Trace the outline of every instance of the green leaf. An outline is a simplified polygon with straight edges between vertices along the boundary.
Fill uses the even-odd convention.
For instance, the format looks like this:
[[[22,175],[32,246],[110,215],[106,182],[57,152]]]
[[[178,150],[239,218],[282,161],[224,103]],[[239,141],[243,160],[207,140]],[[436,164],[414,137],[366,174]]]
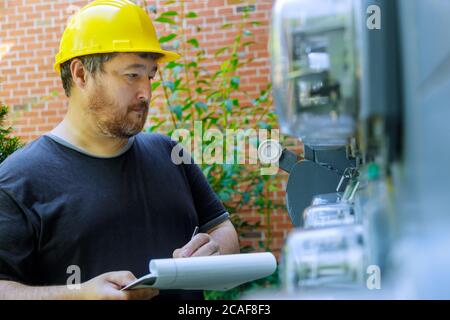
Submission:
[[[234,56],[234,54],[230,61],[230,63],[234,71],[236,69],[239,61],[237,57],[238,56]]]
[[[178,79],[174,82],[174,88],[177,89],[178,88],[180,84],[182,79],[180,78]]]
[[[271,129],[271,126],[267,123],[264,121],[260,121],[259,123],[258,121],[258,126],[263,129]]]
[[[194,38],[190,39],[186,42],[192,45],[197,48],[199,47],[199,43],[197,39]]]
[[[161,16],[157,18],[156,17],[155,21],[163,23],[166,23],[174,25],[177,23],[174,20]]]
[[[177,104],[179,105],[170,106],[170,111],[174,113],[179,121],[180,120],[182,119],[182,109],[181,105]]]
[[[212,116],[208,117],[208,120],[209,118],[211,124],[216,124],[218,122],[219,118],[215,117],[210,117]]]
[[[162,5],[169,5],[175,3],[175,1],[173,0],[169,0],[163,3],[165,4]]]
[[[229,113],[230,112],[232,111],[233,104],[231,100],[230,99],[226,99],[223,103],[223,104]]]
[[[224,24],[220,27],[223,29],[231,28],[233,25],[234,24],[228,23],[226,24]]]
[[[153,92],[155,90],[160,86],[161,82],[159,81],[154,81],[153,83],[152,81],[151,88]]]
[[[154,125],[150,125],[148,130],[149,132],[153,132],[157,129],[163,124],[167,121],[159,121]]]
[[[155,14],[157,13],[157,7],[154,5],[148,5],[147,8],[147,10]]]
[[[213,167],[210,165],[209,165],[205,167],[203,168],[202,169],[203,173],[207,178],[209,174],[209,173]]]
[[[192,12],[189,12],[186,14],[186,18],[195,18],[199,16],[194,12],[190,11]]]
[[[251,58],[247,59],[247,60],[243,62],[241,66],[247,65],[248,64],[254,61],[254,58]]]
[[[240,81],[240,77],[236,76],[237,77],[232,77],[230,83],[231,87],[236,90],[239,88]]]
[[[180,65],[180,64],[174,61],[172,61],[168,63],[167,64],[165,67],[165,68],[170,69],[176,68],[175,67]]]
[[[244,42],[242,45],[242,47],[249,46],[255,44],[255,42],[253,41],[247,41],[249,42]]]
[[[222,93],[219,91],[214,91],[208,95],[207,98],[208,100],[212,100],[213,101],[222,96]]]
[[[180,65],[177,65],[173,70],[173,77],[175,77],[175,78],[179,76],[180,71],[184,70],[182,69],[184,68]]]
[[[168,11],[163,13],[162,12],[161,17],[166,16],[176,16],[178,13],[175,11]]]
[[[202,110],[207,111],[208,105],[202,102],[197,102],[196,101],[195,106],[197,110]]]
[[[229,46],[225,46],[227,47],[223,47],[219,49],[215,52],[215,57],[216,57],[222,54],[226,51],[229,50]]]
[[[244,204],[248,203],[250,199],[250,194],[248,192],[244,192],[242,198]]]
[[[189,68],[196,68],[198,66],[196,62],[194,61],[190,62],[187,66]]]
[[[230,62],[229,60],[225,60],[221,65],[221,71],[224,72],[228,71],[229,65],[230,67]]]
[[[220,69],[219,71],[218,71],[212,76],[212,80],[215,81],[217,77],[223,73]]]
[[[259,197],[260,198],[255,199],[254,203],[256,206],[263,207],[264,205],[264,199],[263,199]]]
[[[244,30],[243,32],[244,36],[251,36],[254,34],[249,30]]]
[[[180,91],[190,92],[189,91],[189,89],[185,87],[179,87],[175,90]]]
[[[171,81],[164,81],[163,83],[163,87],[164,86],[168,88],[172,91],[173,91],[175,87],[173,82]]]
[[[204,84],[208,86],[209,86],[209,82],[203,79],[199,79],[198,81],[197,79],[197,84]]]
[[[52,97],[57,97],[59,95],[58,91],[52,91],[51,93]]]
[[[269,94],[269,91],[264,91],[264,89],[261,93],[261,96],[259,98],[260,102],[266,102],[268,98]]]
[[[220,199],[225,202],[230,200],[230,196],[229,193],[228,193],[224,191],[220,191],[218,194]]]
[[[184,111],[190,108],[192,104],[192,102],[189,102],[189,103],[183,106],[182,107],[182,111]]]
[[[177,34],[171,33],[173,34],[170,34],[166,36],[160,37],[159,40],[160,43],[164,43],[170,41],[176,37],[177,37]]]
[[[253,26],[258,26],[262,25],[262,23],[258,21],[252,21],[248,23],[251,24]]]

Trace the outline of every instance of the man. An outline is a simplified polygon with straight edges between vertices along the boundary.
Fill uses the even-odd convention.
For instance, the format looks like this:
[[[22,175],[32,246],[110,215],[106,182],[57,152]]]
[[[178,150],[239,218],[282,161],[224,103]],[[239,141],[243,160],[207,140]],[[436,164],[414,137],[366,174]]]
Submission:
[[[162,135],[141,133],[146,120],[151,93],[151,82],[157,70],[157,63],[176,59],[179,55],[160,49],[151,20],[141,8],[126,0],[107,1],[97,0],[82,9],[70,22],[63,35],[59,52],[56,58],[55,69],[60,73],[69,104],[68,111],[63,121],[52,131],[17,151],[0,165],[0,299],[149,299],[159,294],[156,289],[119,290],[124,286],[148,272],[148,260],[157,258],[198,256],[235,253],[239,252],[237,235],[225,209],[210,187],[198,166],[185,164],[177,165],[171,161],[171,150],[177,143]],[[202,292],[194,291],[172,292],[160,292],[159,297],[201,299]],[[77,288],[70,279],[76,279],[77,271],[82,284]],[[201,231],[191,240],[192,233],[197,225]]]

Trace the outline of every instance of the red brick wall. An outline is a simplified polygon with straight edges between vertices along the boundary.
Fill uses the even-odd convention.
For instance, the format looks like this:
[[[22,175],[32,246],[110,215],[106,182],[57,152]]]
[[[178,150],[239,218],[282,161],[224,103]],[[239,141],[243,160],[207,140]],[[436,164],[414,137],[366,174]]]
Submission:
[[[25,141],[29,141],[52,129],[63,117],[66,111],[67,103],[59,77],[53,70],[54,57],[58,50],[60,38],[69,17],[79,8],[91,1],[84,0],[1,0],[0,5],[0,54],[0,100],[10,106],[12,110],[10,121],[18,135]],[[235,28],[225,29],[219,28],[225,23],[237,23],[241,17],[236,11],[239,6],[253,4],[256,10],[250,14],[251,20],[259,20],[262,25],[252,29],[256,43],[245,50],[246,59],[252,57],[256,60],[240,71],[241,79],[241,90],[253,95],[266,86],[270,79],[269,75],[270,69],[267,47],[269,22],[273,0],[251,1],[227,0],[213,0],[195,1],[185,1],[187,11],[196,11],[200,17],[190,20],[191,26],[188,26],[188,33],[196,36],[211,58],[205,65],[208,69],[217,66],[212,54],[214,50],[232,42]],[[272,246],[275,252],[279,250],[291,226],[285,208],[272,211]],[[248,244],[258,247],[257,242],[266,236],[264,229],[265,222],[260,215],[250,208],[244,208],[242,213],[244,218],[253,221],[261,221],[262,227],[261,239],[257,237],[241,238],[242,244]],[[146,1],[147,5],[156,5],[160,13],[178,6],[177,3],[163,7],[164,0],[151,1]],[[280,203],[284,203],[284,192],[271,193],[273,201]],[[155,23],[159,36],[168,33],[163,24]],[[162,103],[156,98],[154,112],[160,113]],[[280,174],[280,184],[285,187],[287,174]],[[201,35],[196,33],[194,25],[202,28]],[[154,95],[160,94],[157,89]]]

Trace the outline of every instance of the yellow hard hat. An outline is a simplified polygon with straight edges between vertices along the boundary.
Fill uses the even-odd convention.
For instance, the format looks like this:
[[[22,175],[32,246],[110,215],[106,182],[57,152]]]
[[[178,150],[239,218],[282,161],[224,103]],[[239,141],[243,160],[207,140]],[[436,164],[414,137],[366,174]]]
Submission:
[[[129,0],[96,0],[81,9],[71,19],[62,36],[59,52],[55,57],[54,69],[59,73],[61,64],[75,57],[98,53],[127,52],[141,52],[160,53],[164,55],[157,62],[167,62],[175,60],[180,57],[177,53],[168,51],[161,49],[152,21],[143,9]]]

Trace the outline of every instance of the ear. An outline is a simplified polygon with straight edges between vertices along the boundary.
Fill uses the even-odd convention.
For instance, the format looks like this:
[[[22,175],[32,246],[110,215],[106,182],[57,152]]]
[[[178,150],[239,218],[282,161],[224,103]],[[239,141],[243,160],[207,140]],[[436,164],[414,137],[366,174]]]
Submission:
[[[73,82],[75,83],[78,88],[79,86],[82,90],[86,87],[87,83],[87,71],[81,61],[81,60],[77,59],[73,59],[70,64],[70,69],[72,77]]]

